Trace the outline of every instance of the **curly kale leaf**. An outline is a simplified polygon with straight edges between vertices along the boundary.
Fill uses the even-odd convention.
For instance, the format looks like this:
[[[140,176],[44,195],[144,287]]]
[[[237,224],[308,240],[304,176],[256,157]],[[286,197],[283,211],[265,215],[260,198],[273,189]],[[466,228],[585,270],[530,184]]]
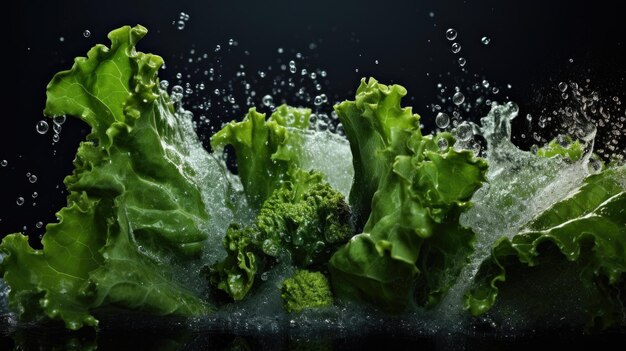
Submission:
[[[512,282],[506,280],[509,270],[525,269],[526,275],[540,275],[541,271],[551,269],[542,262],[564,260],[574,264],[578,276],[569,280],[570,286],[559,287],[562,291],[583,289],[587,296],[593,296],[589,301],[579,301],[580,304],[588,304],[592,323],[607,327],[623,320],[624,309],[622,291],[624,287],[626,267],[626,166],[608,168],[599,174],[589,176],[579,188],[574,190],[571,195],[553,205],[524,226],[519,234],[510,239],[504,237],[493,246],[491,256],[483,262],[466,297],[466,306],[475,316],[486,312],[495,304],[501,288]],[[551,261],[546,256],[555,256]]]
[[[369,216],[362,233],[355,236],[332,256],[330,263],[331,279],[335,293],[341,298],[368,301],[388,311],[401,311],[414,302],[429,306],[436,304],[452,284],[472,251],[473,231],[458,224],[460,215],[469,208],[471,196],[483,183],[487,166],[486,161],[474,157],[470,151],[457,151],[450,147],[439,148],[440,140],[445,139],[445,145],[454,145],[454,140],[448,132],[434,136],[422,136],[419,129],[419,116],[411,114],[410,108],[400,108],[400,98],[407,92],[400,86],[387,87],[371,79],[360,84],[355,101],[342,103],[338,108],[340,118],[344,124],[354,155],[355,180],[351,194],[351,202],[361,213]],[[371,214],[364,210],[371,197]]]
[[[67,115],[78,116],[93,129],[87,141],[81,143],[74,162],[75,170],[64,180],[68,190],[67,206],[58,212],[59,223],[49,225],[42,240],[43,250],[34,250],[28,244],[25,236],[15,234],[5,237],[0,246],[3,255],[0,271],[10,288],[9,304],[22,320],[56,319],[64,321],[67,328],[78,329],[85,325],[97,326],[92,310],[111,305],[161,314],[194,315],[208,312],[212,308],[178,278],[184,267],[198,261],[206,238],[206,225],[212,218],[207,214],[201,192],[209,184],[199,184],[197,175],[188,160],[190,153],[201,149],[201,145],[193,133],[189,117],[175,113],[166,92],[159,90],[157,72],[163,62],[161,57],[136,51],[135,44],[148,32],[143,26],[118,28],[110,33],[111,46],[97,45],[89,51],[87,57],[77,57],[71,70],[58,73],[48,85],[45,114],[49,116]]]

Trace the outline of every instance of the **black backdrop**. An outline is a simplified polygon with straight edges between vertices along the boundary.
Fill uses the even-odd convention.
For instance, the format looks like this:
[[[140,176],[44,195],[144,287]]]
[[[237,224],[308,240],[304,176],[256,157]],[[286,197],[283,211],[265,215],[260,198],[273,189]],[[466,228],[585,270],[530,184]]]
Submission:
[[[46,223],[54,220],[54,214],[64,203],[62,179],[69,173],[77,145],[86,133],[84,124],[74,118],[64,124],[60,142],[52,146],[52,131],[43,136],[35,133],[35,123],[42,118],[46,84],[55,72],[69,68],[74,57],[85,53],[94,43],[107,43],[106,32],[125,24],[144,24],[151,32],[139,46],[143,51],[162,54],[168,66],[161,76],[171,80],[185,65],[191,49],[212,53],[217,44],[225,46],[231,37],[239,43],[237,51],[222,59],[224,75],[244,60],[250,73],[262,69],[278,58],[277,48],[281,47],[292,56],[294,52],[303,52],[312,66],[324,68],[329,73],[323,90],[333,101],[350,98],[361,76],[374,76],[381,81],[403,84],[409,91],[408,103],[414,105],[416,111],[432,119],[432,113],[426,106],[436,101],[436,83],[443,81],[448,84],[463,77],[444,34],[447,27],[454,27],[458,32],[468,70],[513,88],[502,93],[518,103],[523,111],[534,112],[546,106],[542,96],[561,80],[589,78],[615,95],[623,95],[625,58],[623,16],[615,2],[529,0],[523,1],[284,1],[139,1],[22,1],[2,5],[2,76],[3,92],[0,131],[0,160],[7,160],[8,165],[0,168],[0,236],[25,229],[35,243],[43,230],[34,225],[39,221]],[[214,108],[207,113],[213,124],[236,117]],[[190,15],[184,31],[177,30],[171,22],[177,20],[181,11]],[[207,82],[207,93],[226,84],[226,80],[220,82]],[[493,39],[488,46],[481,45],[480,38],[485,35]],[[28,182],[27,173],[38,175],[37,183]],[[294,98],[285,94],[276,97],[290,102]],[[22,207],[16,204],[17,197],[25,197]],[[267,87],[261,84],[256,89],[261,95]],[[84,38],[83,30],[90,30],[91,36]],[[317,47],[310,51],[309,43],[315,43]],[[433,125],[426,117],[427,128]]]

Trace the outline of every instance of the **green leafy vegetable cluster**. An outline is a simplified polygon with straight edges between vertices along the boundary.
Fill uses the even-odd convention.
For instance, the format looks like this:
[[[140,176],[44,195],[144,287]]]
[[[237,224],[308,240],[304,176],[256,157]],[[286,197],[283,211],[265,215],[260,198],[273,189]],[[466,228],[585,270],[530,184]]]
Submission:
[[[227,145],[232,145],[235,151],[239,173],[243,183],[246,196],[254,208],[259,207],[255,223],[247,228],[237,224],[230,225],[224,239],[224,246],[228,255],[224,260],[208,267],[206,271],[211,285],[225,292],[234,300],[242,300],[252,287],[258,273],[268,270],[281,258],[288,260],[299,267],[321,266],[327,262],[331,251],[351,237],[350,211],[342,195],[328,184],[321,173],[304,171],[299,166],[302,155],[300,135],[294,132],[293,128],[302,129],[309,126],[310,110],[282,106],[266,121],[265,116],[251,109],[243,121],[230,123],[215,135],[212,140],[213,147],[218,150]]]
[[[399,85],[386,86],[371,78],[360,83],[355,99],[335,106],[351,148],[355,177],[348,201],[317,171],[303,169],[305,139],[312,110],[281,105],[268,117],[251,108],[241,122],[232,121],[212,137],[211,144],[217,154],[232,146],[243,193],[228,181],[236,179],[219,159],[204,152],[193,131],[191,117],[175,109],[167,93],[159,88],[158,71],[164,61],[158,56],[138,52],[134,46],[148,31],[139,25],[110,32],[111,47],[97,45],[84,57],[77,58],[71,70],[57,73],[47,87],[46,116],[73,115],[90,125],[91,133],[77,150],[73,173],[66,178],[67,205],[57,213],[58,222],[47,226],[40,251],[32,248],[23,234],[8,234],[0,245],[0,272],[9,288],[8,305],[22,321],[61,320],[69,330],[96,325],[99,310],[115,307],[164,315],[198,316],[212,312],[219,296],[239,302],[252,294],[262,275],[282,264],[295,266],[295,273],[278,286],[287,313],[325,307],[345,301],[361,301],[393,313],[438,305],[459,276],[474,251],[475,231],[461,224],[461,215],[467,215],[475,193],[487,182],[487,161],[457,146],[450,132],[422,135],[419,116],[400,104],[407,91]],[[529,304],[529,293],[506,288],[517,280],[547,277],[564,262],[566,282],[560,291],[581,291],[579,302],[591,315],[590,323],[603,327],[626,323],[626,166],[611,165],[594,170],[579,187],[520,226],[515,224],[514,236],[497,240],[474,276],[463,300],[471,315],[486,314],[508,294],[523,304]],[[568,138],[550,143],[527,157],[567,166],[600,160],[581,143]],[[236,199],[226,205],[233,211],[252,212],[254,219],[238,218],[215,241],[210,224],[220,218],[227,224],[230,217],[210,211],[206,194],[211,187],[220,188],[224,199]],[[199,177],[198,157],[217,170],[224,184],[218,186]],[[207,248],[222,246],[226,254],[221,260],[208,254]],[[537,318],[549,307],[535,303]]]

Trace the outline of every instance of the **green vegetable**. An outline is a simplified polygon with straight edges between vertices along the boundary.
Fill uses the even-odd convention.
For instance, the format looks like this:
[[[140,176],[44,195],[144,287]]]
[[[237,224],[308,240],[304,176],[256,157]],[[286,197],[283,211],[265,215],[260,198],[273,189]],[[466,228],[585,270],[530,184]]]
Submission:
[[[548,158],[558,156],[566,159],[572,162],[575,162],[581,159],[584,153],[584,146],[579,140],[573,141],[571,137],[565,135],[565,137],[558,138],[562,140],[555,139],[551,141],[543,147],[537,150],[537,155],[539,156]]]
[[[400,108],[400,99],[407,91],[399,86],[388,87],[371,79],[366,84],[363,80],[357,92],[356,101],[342,103],[338,109],[354,154],[355,180],[350,199],[353,206],[362,211],[367,208],[364,204],[372,197],[371,212],[362,233],[353,237],[347,245],[336,252],[330,260],[330,272],[335,293],[341,298],[368,301],[388,311],[403,311],[413,300],[422,305],[430,306],[436,304],[451,285],[472,252],[473,231],[459,225],[459,215],[472,205],[469,200],[485,179],[487,165],[484,160],[475,158],[471,152],[439,147],[439,142],[445,139],[445,145],[453,145],[454,140],[448,132],[434,136],[422,136],[419,129],[419,116],[411,114],[410,108]]]
[[[540,274],[547,255],[554,257],[551,261],[564,259],[574,264],[578,276],[569,281],[570,286],[560,286],[561,291],[585,289],[585,295],[593,297],[589,311],[592,316],[592,321],[605,327],[623,319],[624,308],[622,291],[626,286],[626,197],[626,166],[607,169],[600,174],[589,176],[582,185],[569,196],[553,205],[524,226],[520,233],[511,239],[503,238],[495,243],[490,257],[483,262],[474,280],[473,286],[466,296],[466,307],[476,316],[488,311],[496,302],[501,286],[510,282],[506,280],[508,270],[525,268],[526,276],[533,274]]]
[[[228,255],[224,260],[208,268],[210,283],[225,292],[235,300],[242,300],[252,287],[257,274],[267,269],[279,258],[287,258],[299,267],[320,266],[327,262],[331,252],[352,235],[352,230],[349,224],[350,211],[342,195],[330,187],[320,173],[299,170],[294,171],[290,181],[286,182],[267,199],[261,208],[253,226],[242,228],[236,224],[230,225],[223,243]]]
[[[148,32],[143,26],[120,28],[110,33],[111,47],[97,45],[89,51],[88,58],[78,57],[71,70],[57,73],[48,86],[45,114],[49,116],[68,115],[78,116],[93,129],[87,141],[80,144],[74,163],[75,171],[64,180],[68,190],[67,206],[58,212],[59,223],[49,225],[42,240],[43,250],[33,250],[24,235],[15,234],[5,237],[0,246],[3,258],[0,267],[0,272],[11,289],[9,296],[10,308],[18,313],[20,320],[59,319],[70,329],[98,325],[91,311],[109,305],[167,315],[196,315],[208,312],[213,308],[203,301],[180,280],[182,267],[197,264],[207,235],[205,229],[209,220],[201,195],[201,189],[209,184],[196,184],[196,175],[188,160],[192,145],[200,145],[196,137],[184,132],[192,120],[175,115],[169,97],[158,88],[157,72],[163,62],[159,56],[137,52],[134,45]]]
[[[414,134],[420,134],[419,125],[419,116],[412,114],[411,108],[400,108],[400,99],[406,95],[406,89],[398,85],[387,86],[379,83],[371,77],[368,82],[363,79],[356,93],[356,101],[345,101],[339,104],[335,108],[349,141],[353,157],[354,174],[354,183],[351,190],[349,199],[351,207],[356,219],[357,229],[362,228],[370,213],[374,194],[378,190],[381,179],[387,175],[392,167],[395,156],[407,154],[407,140]]]
[[[285,309],[289,312],[300,312],[307,309],[327,307],[333,305],[333,297],[328,280],[321,272],[312,272],[305,270],[297,270],[292,277],[283,281],[281,288],[281,295]]]
[[[223,150],[226,145],[232,145],[235,150],[238,172],[241,179],[248,202],[255,210],[259,210],[263,203],[281,184],[289,179],[290,168],[297,167],[299,163],[300,151],[299,145],[301,141],[297,134],[288,132],[288,127],[301,128],[308,127],[311,111],[307,109],[294,108],[283,105],[266,121],[265,114],[260,114],[252,107],[241,122],[232,121],[211,138],[211,146],[218,151]]]
[[[228,256],[222,261],[204,269],[211,285],[225,292],[234,300],[242,300],[252,287],[257,274],[271,267],[278,258],[287,258],[299,267],[326,264],[332,250],[351,236],[350,211],[342,195],[328,184],[321,173],[299,169],[303,155],[301,134],[292,132],[292,128],[304,130],[309,126],[310,110],[282,105],[267,120],[252,107],[241,122],[231,122],[212,137],[212,147],[219,151],[229,144],[234,147],[238,169],[249,204],[258,211],[255,224],[248,228],[235,223],[228,228],[223,244]]]

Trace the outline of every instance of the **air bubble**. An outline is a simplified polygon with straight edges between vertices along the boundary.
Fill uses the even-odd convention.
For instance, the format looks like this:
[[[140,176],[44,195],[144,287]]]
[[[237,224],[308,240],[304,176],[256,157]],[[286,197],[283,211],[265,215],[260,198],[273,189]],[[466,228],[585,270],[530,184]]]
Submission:
[[[39,134],[46,134],[49,129],[49,125],[48,124],[45,120],[40,120],[36,125],[36,129]]]
[[[273,97],[270,95],[265,95],[262,99],[262,101],[263,105],[268,106],[272,105],[273,101]]]
[[[566,91],[568,87],[566,83],[562,82],[561,82],[559,83],[558,84],[558,88],[561,92],[565,92]]]
[[[30,183],[36,183],[37,181],[37,176],[33,174],[34,175],[30,175],[29,179],[28,177]]]
[[[267,281],[269,277],[269,272],[263,272],[260,277],[262,281]]]
[[[316,106],[320,106],[323,102],[321,96],[315,96],[314,101],[314,105]]]
[[[437,144],[440,150],[445,151],[448,147],[449,145],[447,139],[443,138],[442,138],[438,140]]]
[[[481,39],[481,43],[484,45],[488,45],[490,43],[491,39],[489,37],[485,36],[484,35]]]
[[[60,125],[64,124],[66,120],[66,116],[64,115],[59,115],[61,116],[57,116],[53,117],[53,122],[58,125],[60,126]]]
[[[459,43],[455,42],[456,43],[453,43],[451,47],[451,51],[456,54],[457,52],[458,54],[461,50],[461,45]]]
[[[453,95],[452,99],[453,103],[458,106],[459,105],[460,105],[464,102],[465,98],[465,97],[461,92],[457,92]]]
[[[451,41],[456,39],[457,37],[457,31],[455,29],[451,28],[449,28],[446,32],[446,38]]]
[[[459,125],[456,129],[456,134],[459,140],[464,141],[469,141],[472,136],[472,128],[468,123],[464,122]]]
[[[588,167],[589,173],[594,174],[600,173],[600,172],[602,169],[602,164],[600,160],[596,159],[590,159],[588,163]]]
[[[35,228],[42,228],[43,226],[43,222],[39,221],[38,221],[35,226],[37,227]]]
[[[466,59],[462,57],[461,56],[458,60],[459,66],[463,67],[463,65],[464,67],[466,63]]]
[[[291,60],[289,63],[289,69],[291,73],[296,73],[297,70],[296,65],[294,60]]]
[[[3,160],[1,161],[0,162],[0,166],[5,167],[8,165],[8,161],[7,160]]]
[[[493,87],[492,89],[492,93],[494,94],[498,94],[499,93],[499,89],[497,87]]]
[[[24,198],[22,197],[18,197],[16,201],[16,203],[18,206],[22,206],[24,203]]]
[[[450,117],[445,113],[441,112],[439,113],[438,113],[435,119],[435,122],[438,127],[442,129],[444,129],[448,127],[450,122]]]
[[[88,30],[84,30],[83,33],[83,37],[87,38],[91,36],[91,32]]]

